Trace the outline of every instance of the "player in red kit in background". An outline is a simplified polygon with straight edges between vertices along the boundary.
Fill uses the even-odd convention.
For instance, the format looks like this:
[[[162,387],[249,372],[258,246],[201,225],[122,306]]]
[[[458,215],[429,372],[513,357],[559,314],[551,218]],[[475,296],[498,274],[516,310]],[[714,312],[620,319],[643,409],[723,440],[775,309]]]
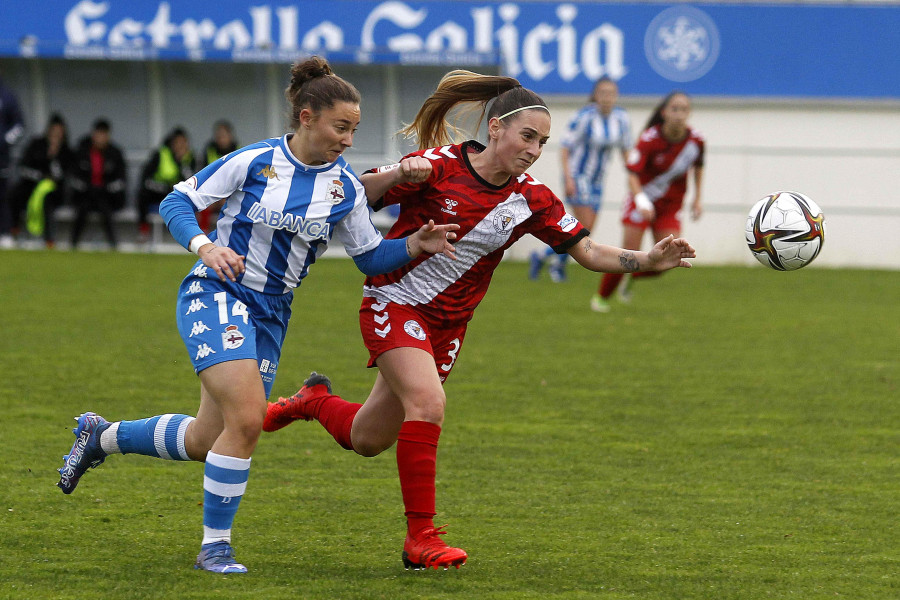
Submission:
[[[680,236],[681,224],[678,215],[686,195],[688,172],[693,171],[694,184],[691,217],[695,220],[702,215],[701,190],[704,156],[704,138],[687,124],[691,109],[689,97],[684,92],[676,91],[671,93],[655,108],[637,144],[628,154],[626,164],[629,174],[629,195],[625,202],[623,219],[624,229],[623,248],[636,250],[640,248],[644,231],[650,226],[655,243],[671,235]],[[591,307],[595,312],[608,312],[610,308],[608,300],[624,277],[622,273],[607,273],[602,278],[597,294],[592,298]],[[630,300],[632,279],[648,276],[658,275],[660,271],[645,271],[627,276],[626,288],[619,293],[624,302]]]
[[[488,288],[492,274],[507,248],[528,232],[560,252],[568,252],[580,265],[595,271],[625,272],[691,266],[684,260],[695,253],[686,240],[666,238],[648,252],[633,252],[596,243],[550,190],[525,172],[539,157],[550,133],[550,113],[542,99],[512,78],[455,71],[447,74],[404,133],[418,136],[420,149],[396,164],[360,176],[370,200],[376,207],[399,203],[401,214],[387,237],[396,238],[428,221],[459,223],[455,260],[444,260],[441,255],[421,256],[390,274],[366,278],[360,315],[361,332],[370,354],[369,365],[380,369],[365,405],[348,402],[332,394],[330,380],[314,373],[295,396],[269,404],[263,430],[273,431],[297,419],[318,420],[341,446],[365,456],[375,456],[396,443],[398,471],[408,528],[402,557],[406,567],[420,568],[458,566],[467,560],[467,552],[443,543],[444,528],[434,526],[436,459],[446,400],[442,385],[458,360],[469,320]],[[449,134],[455,128],[444,120],[451,109],[464,102],[480,103],[483,119],[487,103],[487,146],[473,140],[452,145]]]

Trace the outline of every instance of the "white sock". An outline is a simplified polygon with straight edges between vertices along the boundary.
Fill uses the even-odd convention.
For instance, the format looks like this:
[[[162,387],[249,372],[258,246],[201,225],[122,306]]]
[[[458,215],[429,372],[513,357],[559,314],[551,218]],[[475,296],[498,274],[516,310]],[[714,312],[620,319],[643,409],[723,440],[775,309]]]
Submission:
[[[118,421],[111,424],[100,436],[100,444],[103,451],[107,454],[118,454],[122,453],[117,442],[117,435],[120,423]]]

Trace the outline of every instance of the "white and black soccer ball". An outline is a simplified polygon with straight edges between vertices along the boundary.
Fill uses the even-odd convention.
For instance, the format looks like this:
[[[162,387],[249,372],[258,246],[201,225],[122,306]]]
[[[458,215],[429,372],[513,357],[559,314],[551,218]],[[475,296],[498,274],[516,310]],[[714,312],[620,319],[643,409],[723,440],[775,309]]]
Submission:
[[[763,265],[779,271],[790,271],[799,269],[811,263],[818,255],[822,248],[825,238],[825,220],[823,212],[817,204],[804,194],[790,191],[780,191],[769,195],[758,201],[750,211],[746,225],[746,240],[751,252]]]

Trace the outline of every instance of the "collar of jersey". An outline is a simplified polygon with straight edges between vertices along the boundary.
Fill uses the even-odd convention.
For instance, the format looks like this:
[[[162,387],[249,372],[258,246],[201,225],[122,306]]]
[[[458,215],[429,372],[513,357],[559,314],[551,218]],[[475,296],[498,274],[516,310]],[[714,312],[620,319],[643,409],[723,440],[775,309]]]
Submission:
[[[279,141],[279,142],[284,154],[293,165],[307,172],[324,172],[333,168],[336,164],[340,162],[343,157],[340,155],[336,161],[327,164],[314,166],[305,164],[296,158],[291,151],[288,145],[288,137],[293,135],[291,132],[283,136]]]
[[[473,177],[483,185],[491,189],[498,190],[502,189],[509,185],[512,178],[500,185],[495,185],[487,181],[480,176],[470,163],[468,150],[471,148],[479,152],[485,151],[485,146],[476,140],[469,140],[462,143],[460,147],[463,158],[468,170]]]

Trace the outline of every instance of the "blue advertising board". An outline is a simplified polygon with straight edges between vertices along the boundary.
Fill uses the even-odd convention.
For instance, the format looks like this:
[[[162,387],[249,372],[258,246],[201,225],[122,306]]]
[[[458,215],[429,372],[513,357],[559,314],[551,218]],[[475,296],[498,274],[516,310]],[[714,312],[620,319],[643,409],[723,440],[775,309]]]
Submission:
[[[496,65],[539,93],[587,94],[594,80],[604,75],[619,81],[624,93],[655,96],[679,87],[698,95],[753,97],[795,97],[900,99],[900,5],[680,4],[565,2],[306,0],[291,2],[200,0],[176,3],[153,0],[49,0],[38,11],[29,3],[6,3],[0,23],[0,56],[84,59],[290,62],[303,55],[321,54],[334,63],[381,63],[459,66]]]

